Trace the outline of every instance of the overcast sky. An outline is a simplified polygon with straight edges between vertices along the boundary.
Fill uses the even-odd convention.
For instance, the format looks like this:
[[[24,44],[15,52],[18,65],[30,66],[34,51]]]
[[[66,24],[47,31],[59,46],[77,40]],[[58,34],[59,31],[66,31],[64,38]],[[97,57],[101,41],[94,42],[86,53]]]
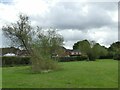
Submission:
[[[81,2],[78,0],[71,0],[62,2],[64,1],[62,0],[37,0],[2,0],[0,3],[0,47],[4,47],[9,45],[8,41],[3,35],[2,37],[2,33],[1,29],[3,25],[8,24],[12,22],[15,22],[18,18],[19,13],[23,13],[29,16],[31,21],[31,24],[34,26],[38,25],[44,28],[54,27],[54,28],[58,29],[58,34],[59,32],[62,36],[63,35],[65,41],[64,43],[66,48],[72,49],[73,44],[78,41],[81,40],[87,39],[89,40],[93,40],[99,43],[108,47],[114,42],[118,41],[118,3],[116,2],[89,2],[86,0],[85,1],[87,2]],[[3,41],[3,45],[2,43]]]

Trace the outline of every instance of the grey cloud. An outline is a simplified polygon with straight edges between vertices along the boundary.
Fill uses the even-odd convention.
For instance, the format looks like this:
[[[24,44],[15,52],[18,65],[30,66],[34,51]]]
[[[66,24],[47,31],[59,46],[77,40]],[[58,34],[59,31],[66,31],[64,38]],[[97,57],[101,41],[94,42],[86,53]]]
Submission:
[[[117,4],[106,2],[108,3],[90,3],[84,4],[86,3],[80,4],[82,3],[65,2],[60,2],[62,3],[58,3],[53,7],[51,7],[49,12],[44,15],[46,16],[42,17],[38,15],[35,19],[35,17],[32,17],[32,20],[35,20],[39,22],[38,24],[41,26],[46,27],[51,27],[51,26],[56,28],[63,29],[78,29],[82,30],[94,28],[100,28],[106,26],[115,26],[116,24],[108,14],[107,12],[109,11],[113,11],[117,9],[115,5]],[[83,10],[82,9],[86,6],[88,6],[88,13],[84,14]]]
[[[94,6],[98,8],[105,9],[103,10],[113,11],[117,9],[118,7],[118,2],[98,2],[100,3],[96,2],[93,2]]]
[[[67,41],[76,41],[85,39],[89,37],[88,33],[86,32],[85,32],[78,30],[73,30],[70,29],[66,30],[62,30],[58,32],[62,35],[63,35],[63,36],[66,42]]]

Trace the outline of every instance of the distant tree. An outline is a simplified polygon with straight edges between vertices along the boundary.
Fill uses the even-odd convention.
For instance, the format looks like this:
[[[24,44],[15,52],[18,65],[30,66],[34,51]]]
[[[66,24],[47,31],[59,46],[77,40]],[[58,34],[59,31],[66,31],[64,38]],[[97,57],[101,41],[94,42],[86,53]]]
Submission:
[[[74,44],[73,49],[76,50],[80,50],[83,54],[87,54],[87,55],[89,58],[89,60],[96,60],[94,59],[99,58],[100,55],[106,54],[107,50],[102,46],[98,43],[95,43],[95,41],[82,40],[84,41],[78,41],[78,42]]]
[[[114,52],[116,52],[120,51],[120,42],[118,42],[120,41],[116,42],[110,45],[112,46],[109,47],[109,51],[110,50]]]
[[[108,49],[110,55],[112,55],[114,59],[116,59],[120,60],[120,41],[119,41],[117,42],[116,42],[112,44],[111,45]]]
[[[88,41],[89,40],[82,40],[84,41],[79,41],[73,45],[73,49],[75,50],[79,50],[78,49],[83,53],[89,53],[91,49],[90,44]]]
[[[95,53],[95,58],[99,58],[100,56],[105,57],[108,53],[107,49],[103,46],[102,46],[98,43],[96,43],[93,47],[93,52],[95,52],[94,55]]]
[[[73,45],[73,49],[76,50],[80,50],[82,54],[87,54],[89,58],[89,60],[94,60],[93,53],[91,47],[91,46],[88,40],[82,40],[84,41],[79,41]]]

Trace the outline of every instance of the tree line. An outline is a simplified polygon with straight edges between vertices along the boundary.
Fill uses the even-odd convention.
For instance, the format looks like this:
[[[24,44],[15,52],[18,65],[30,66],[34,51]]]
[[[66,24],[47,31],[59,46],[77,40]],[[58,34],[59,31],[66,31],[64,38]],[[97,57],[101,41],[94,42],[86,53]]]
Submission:
[[[120,42],[119,41],[112,44],[111,44],[109,48],[104,47],[106,46],[101,46],[100,44],[95,42],[96,41],[81,40],[83,41],[79,41],[73,45],[73,48],[74,50],[78,50],[82,52],[82,54],[84,54],[88,56],[88,60],[93,61],[97,59],[97,58],[104,59],[113,59],[120,60]]]

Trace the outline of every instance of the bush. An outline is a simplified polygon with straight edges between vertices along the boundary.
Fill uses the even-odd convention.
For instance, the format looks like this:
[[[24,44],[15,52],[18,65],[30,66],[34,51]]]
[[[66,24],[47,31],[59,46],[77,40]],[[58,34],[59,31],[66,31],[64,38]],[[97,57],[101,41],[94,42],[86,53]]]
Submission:
[[[81,61],[88,60],[88,56],[86,55],[82,55],[77,57],[77,61]]]
[[[120,60],[120,54],[115,54],[113,58],[115,60]]]
[[[106,55],[100,55],[99,59],[113,59],[113,52],[109,51]]]
[[[30,57],[26,57],[12,56],[3,56],[2,59],[2,66],[9,66],[22,65],[26,65],[31,64],[30,59]]]
[[[90,61],[95,61],[97,57],[93,54],[95,53],[90,53],[88,54],[89,60]]]

